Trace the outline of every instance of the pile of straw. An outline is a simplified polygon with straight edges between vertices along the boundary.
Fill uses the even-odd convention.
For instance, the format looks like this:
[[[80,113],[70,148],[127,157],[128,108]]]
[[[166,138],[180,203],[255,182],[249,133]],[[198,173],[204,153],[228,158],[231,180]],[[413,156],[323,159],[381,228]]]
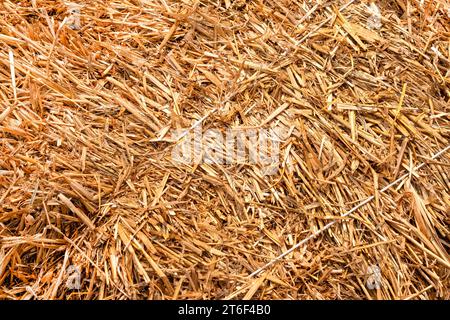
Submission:
[[[449,299],[449,233],[450,189],[449,185],[450,89],[450,9],[446,0],[347,1],[203,0],[90,0],[73,3],[60,0],[3,0],[0,5],[0,299]],[[180,141],[170,136],[174,129],[195,127],[206,129],[279,128],[282,132],[277,173],[265,176],[259,163],[244,162],[225,164],[176,162],[171,154]]]

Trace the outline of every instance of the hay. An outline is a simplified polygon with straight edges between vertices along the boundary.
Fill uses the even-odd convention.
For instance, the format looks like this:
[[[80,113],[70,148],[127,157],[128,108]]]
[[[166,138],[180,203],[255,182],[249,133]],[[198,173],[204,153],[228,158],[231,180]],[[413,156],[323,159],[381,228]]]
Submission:
[[[5,1],[0,6],[0,299],[449,299],[449,236],[450,186],[449,182],[450,10],[446,1],[349,1],[131,0],[65,2],[44,0]],[[282,132],[278,172],[266,176],[260,164],[248,161],[219,165],[202,161],[192,164],[174,162],[173,149],[197,129],[276,129]],[[75,273],[80,275],[78,288],[69,287]],[[181,128],[192,128],[175,138],[170,133]],[[374,276],[380,282],[373,288]]]

